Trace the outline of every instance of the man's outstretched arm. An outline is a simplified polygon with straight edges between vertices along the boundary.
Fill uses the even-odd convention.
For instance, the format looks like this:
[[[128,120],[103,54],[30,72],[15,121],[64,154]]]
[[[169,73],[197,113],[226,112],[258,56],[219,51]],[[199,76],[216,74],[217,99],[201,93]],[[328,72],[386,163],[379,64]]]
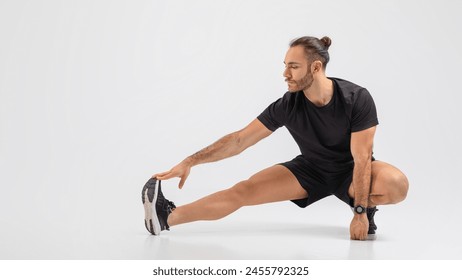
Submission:
[[[176,177],[180,177],[181,179],[179,184],[179,188],[182,188],[189,174],[192,167],[199,164],[217,161],[236,155],[240,153],[249,147],[255,144],[272,133],[272,131],[267,128],[257,119],[256,119],[244,128],[240,130],[227,135],[221,138],[217,141],[201,150],[188,157],[170,170],[166,172],[160,173],[153,176],[160,180],[164,180]]]

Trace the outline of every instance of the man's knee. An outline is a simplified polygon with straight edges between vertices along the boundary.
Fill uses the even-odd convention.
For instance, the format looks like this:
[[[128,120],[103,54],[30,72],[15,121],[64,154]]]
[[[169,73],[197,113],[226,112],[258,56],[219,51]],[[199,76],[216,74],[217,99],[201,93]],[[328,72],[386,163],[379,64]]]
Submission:
[[[252,197],[252,193],[253,189],[252,186],[252,182],[249,180],[245,180],[236,184],[227,191],[229,191],[228,195],[231,196],[228,198],[235,200],[235,202],[241,205],[242,206],[248,205],[248,199]]]
[[[387,182],[389,187],[389,195],[390,203],[393,204],[399,203],[405,199],[407,195],[409,187],[409,183],[407,177],[401,172],[397,172],[395,173],[390,175],[388,178]]]

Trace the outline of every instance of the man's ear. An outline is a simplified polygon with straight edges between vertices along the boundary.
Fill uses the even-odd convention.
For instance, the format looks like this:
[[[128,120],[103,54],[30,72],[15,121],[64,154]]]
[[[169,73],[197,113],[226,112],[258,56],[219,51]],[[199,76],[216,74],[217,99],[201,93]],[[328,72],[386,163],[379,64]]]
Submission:
[[[322,66],[323,66],[322,62],[319,60],[315,60],[311,65],[311,71],[313,74],[318,72],[322,70]]]

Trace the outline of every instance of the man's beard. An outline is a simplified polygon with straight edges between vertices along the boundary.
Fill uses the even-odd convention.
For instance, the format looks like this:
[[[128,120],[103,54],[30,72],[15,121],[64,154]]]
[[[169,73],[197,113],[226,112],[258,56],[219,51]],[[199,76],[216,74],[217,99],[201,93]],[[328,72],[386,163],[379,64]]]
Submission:
[[[302,79],[297,81],[295,80],[289,80],[295,84],[295,88],[292,88],[292,90],[289,86],[289,91],[292,92],[296,92],[305,90],[310,88],[314,81],[313,76],[309,71]],[[287,79],[286,80],[287,82]]]

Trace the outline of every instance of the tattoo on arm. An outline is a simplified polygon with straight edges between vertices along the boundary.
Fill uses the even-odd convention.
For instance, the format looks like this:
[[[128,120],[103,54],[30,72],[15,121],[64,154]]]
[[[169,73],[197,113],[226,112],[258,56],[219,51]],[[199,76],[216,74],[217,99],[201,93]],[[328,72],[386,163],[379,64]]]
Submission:
[[[241,152],[240,147],[240,142],[238,133],[234,132],[225,136],[221,138],[217,141],[188,157],[191,161],[193,165],[204,163],[217,161],[226,158],[233,156]]]

